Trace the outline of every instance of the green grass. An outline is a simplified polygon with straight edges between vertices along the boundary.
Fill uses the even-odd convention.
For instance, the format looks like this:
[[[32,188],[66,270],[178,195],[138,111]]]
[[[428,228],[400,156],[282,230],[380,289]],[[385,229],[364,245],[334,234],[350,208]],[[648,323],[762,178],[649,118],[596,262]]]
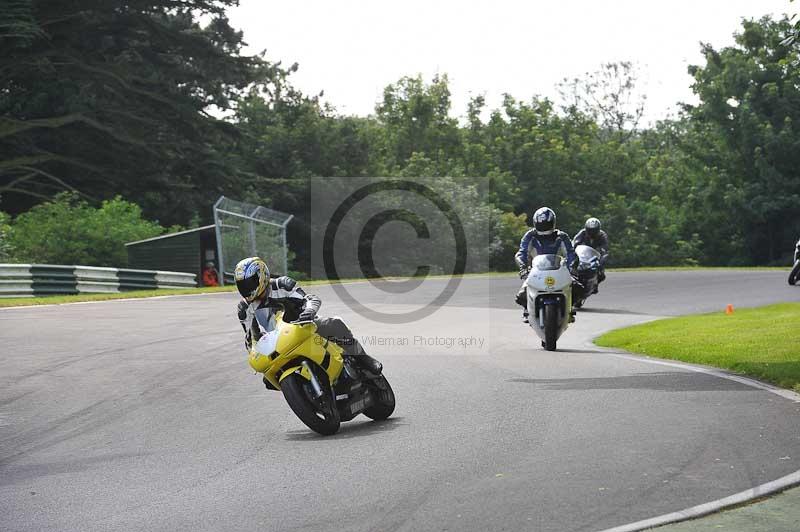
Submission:
[[[735,266],[731,267],[721,266],[653,266],[631,267],[625,267],[619,268],[609,267],[607,271],[614,272],[661,271],[786,271],[788,276],[788,272],[791,268],[791,265],[787,266]]]
[[[155,297],[173,295],[185,295],[220,292],[231,292],[233,287],[204,287],[202,288],[172,289],[144,290],[115,293],[103,293],[68,295],[59,295],[32,297],[6,298],[0,298],[0,307],[32,306],[39,305],[60,304],[93,301],[102,301],[120,299]]]
[[[783,303],[758,308],[738,309],[730,316],[722,312],[665,319],[612,331],[601,336],[595,341],[599,346],[619,348],[632,352],[663,358],[724,368],[800,392],[800,303]]]

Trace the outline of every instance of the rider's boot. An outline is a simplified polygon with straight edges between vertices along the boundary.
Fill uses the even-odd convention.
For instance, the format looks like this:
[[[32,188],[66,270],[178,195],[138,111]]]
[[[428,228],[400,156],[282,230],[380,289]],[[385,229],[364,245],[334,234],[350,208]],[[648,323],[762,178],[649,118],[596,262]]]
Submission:
[[[356,365],[366,369],[376,374],[380,374],[382,371],[382,364],[377,360],[367,354],[358,340],[354,339],[354,343],[346,349],[345,354],[351,357],[351,359]]]
[[[573,300],[579,301],[584,299],[586,294],[586,288],[577,278],[573,277],[572,288],[572,292]]]
[[[515,302],[519,305],[523,307],[523,314],[522,319],[523,323],[529,323],[527,305],[527,291],[524,287],[516,294],[515,298]]]
[[[572,308],[570,312],[569,323],[574,323],[575,321],[576,309]]]

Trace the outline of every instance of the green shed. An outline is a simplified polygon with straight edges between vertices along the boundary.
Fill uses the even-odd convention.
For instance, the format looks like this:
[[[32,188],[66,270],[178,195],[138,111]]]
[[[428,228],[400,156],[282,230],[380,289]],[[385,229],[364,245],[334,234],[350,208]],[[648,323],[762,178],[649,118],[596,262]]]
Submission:
[[[202,282],[202,275],[203,265],[208,262],[214,263],[214,267],[218,270],[217,245],[215,224],[155,237],[125,244],[128,258],[128,267],[133,269],[160,270],[190,273],[196,274],[198,281]]]

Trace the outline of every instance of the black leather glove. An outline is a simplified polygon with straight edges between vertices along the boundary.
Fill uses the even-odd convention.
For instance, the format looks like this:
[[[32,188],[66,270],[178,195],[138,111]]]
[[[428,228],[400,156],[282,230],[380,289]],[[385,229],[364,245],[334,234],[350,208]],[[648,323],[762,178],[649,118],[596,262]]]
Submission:
[[[249,306],[246,301],[243,300],[238,303],[237,308],[237,314],[238,318],[242,323],[247,317],[247,311]]]
[[[279,288],[290,292],[293,291],[296,285],[297,284],[295,280],[287,276],[281,276],[276,279],[276,283]]]
[[[570,273],[573,277],[577,276],[578,268],[578,267],[580,263],[579,259],[575,258],[572,262],[572,263],[568,265],[568,269]]]
[[[520,280],[521,279],[526,279],[529,273],[529,269],[525,266],[520,266],[519,271]]]
[[[303,322],[312,321],[316,316],[316,310],[310,308],[306,308],[300,313],[298,317],[295,321],[298,322]]]

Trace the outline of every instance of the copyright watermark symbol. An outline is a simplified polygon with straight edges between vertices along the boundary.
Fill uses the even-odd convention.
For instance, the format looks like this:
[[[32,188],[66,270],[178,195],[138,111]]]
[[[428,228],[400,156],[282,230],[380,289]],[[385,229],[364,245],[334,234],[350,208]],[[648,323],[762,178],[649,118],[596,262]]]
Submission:
[[[457,294],[464,273],[485,270],[488,260],[481,250],[487,250],[490,238],[489,218],[481,219],[474,210],[481,192],[476,184],[462,185],[447,178],[313,178],[310,182],[312,234],[312,277],[334,280],[365,278],[370,281],[369,290],[363,285],[332,284],[334,292],[351,310],[373,321],[390,324],[404,324],[426,318],[448,303]]]

